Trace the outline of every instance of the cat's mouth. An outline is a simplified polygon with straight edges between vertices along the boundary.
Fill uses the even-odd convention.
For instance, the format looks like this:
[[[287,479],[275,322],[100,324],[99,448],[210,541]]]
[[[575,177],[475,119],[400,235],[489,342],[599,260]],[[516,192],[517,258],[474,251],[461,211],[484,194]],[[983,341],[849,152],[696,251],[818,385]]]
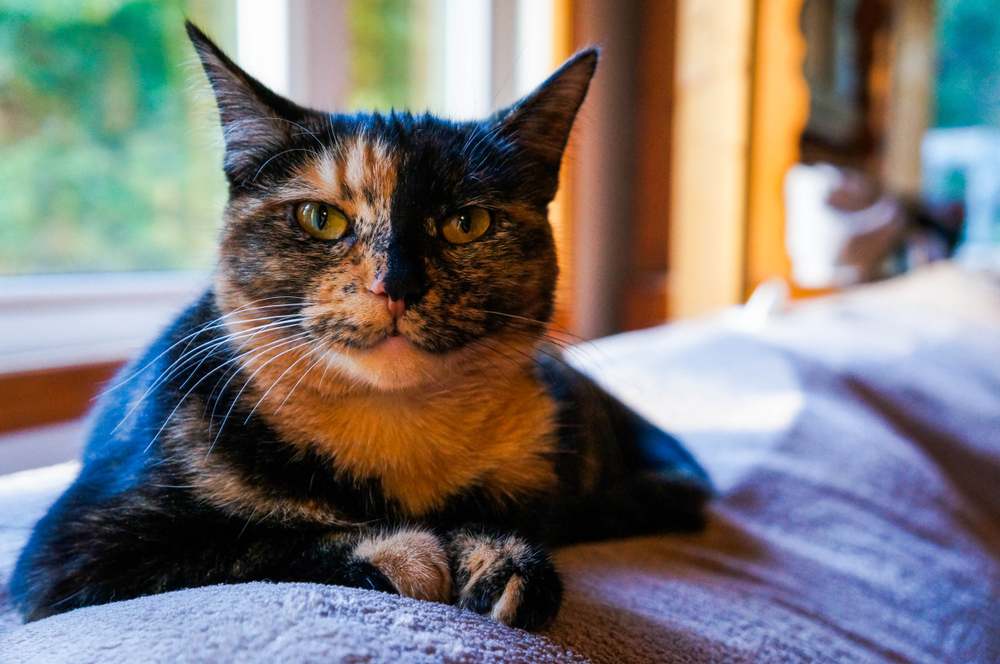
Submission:
[[[376,339],[362,350],[370,352],[402,353],[407,351],[418,350],[419,346],[406,336],[399,328],[397,323],[393,322],[392,327],[386,330],[381,337]]]
[[[371,351],[376,351],[390,353],[404,352],[416,348],[407,338],[397,332],[386,336],[368,349]]]

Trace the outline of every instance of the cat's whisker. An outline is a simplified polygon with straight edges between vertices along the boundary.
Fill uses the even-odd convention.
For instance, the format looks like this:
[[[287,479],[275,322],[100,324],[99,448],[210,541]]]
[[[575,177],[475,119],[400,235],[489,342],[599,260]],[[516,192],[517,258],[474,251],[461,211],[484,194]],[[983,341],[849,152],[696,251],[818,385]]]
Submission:
[[[144,449],[143,454],[146,454],[156,441],[181,406],[195,389],[210,376],[217,371],[234,362],[238,361],[239,358],[235,358],[223,363],[205,373],[177,402],[175,406],[164,420],[160,427]],[[290,340],[281,340],[287,342]]]
[[[303,355],[290,364],[272,383],[253,406],[244,421],[244,425],[247,424],[257,409],[266,399],[275,386],[279,384],[283,378],[303,360],[312,357],[317,350],[314,346],[308,353]],[[281,407],[289,399],[290,392],[281,403]],[[306,374],[303,374],[295,385],[296,388]],[[274,411],[280,410],[280,407]]]
[[[150,367],[160,358],[181,343],[188,339],[188,342],[177,359],[163,371],[168,371],[175,363],[183,360],[195,338],[209,331],[223,327],[225,323],[220,322],[214,325],[210,323],[200,328],[174,344],[169,348],[161,353],[142,368],[133,373],[130,377],[99,396],[101,396],[126,384],[143,373]],[[274,321],[280,318],[288,318],[288,316],[282,317],[277,317],[272,316],[253,320],[265,320]],[[208,343],[212,343],[219,338],[211,338]]]
[[[173,362],[157,377],[153,381],[140,397],[131,406],[119,422],[111,432],[116,432],[145,400],[149,394],[176,375],[190,362],[194,362],[199,355],[204,355],[201,361],[192,369],[192,374],[196,372],[204,362],[214,351],[237,338],[245,336],[249,338],[265,332],[293,328],[299,325],[300,320],[280,320],[245,331],[215,338],[200,345],[191,351],[187,351]],[[187,382],[186,380],[180,386],[181,390]]]
[[[261,371],[279,358],[283,356],[307,346],[312,343],[311,338],[307,335],[305,341],[284,350],[283,350],[273,357],[267,360],[250,375],[244,383],[233,399],[206,454],[207,457],[214,448],[217,443],[232,412],[247,387],[252,383],[254,379]],[[213,407],[211,421],[215,421],[215,410]]]
[[[252,303],[209,321],[171,345],[143,366],[118,383],[98,393],[97,398],[103,397],[126,384],[141,374],[165,355],[182,343],[188,340],[196,337],[208,329],[214,329],[212,326],[227,318],[237,314],[246,308],[252,306]],[[294,304],[282,304],[280,305],[269,305],[259,308],[299,306]],[[255,302],[265,301],[279,298],[262,298],[254,301]],[[308,298],[296,298],[302,301],[308,302]]]
[[[519,359],[513,358],[490,344],[488,339],[480,339],[473,342],[473,346],[492,352],[495,356],[499,356],[508,365],[504,367],[497,365],[495,358],[485,358],[495,370],[500,372],[523,363]]]
[[[514,352],[524,358],[529,363],[536,364],[537,360],[535,356],[521,348],[495,338],[491,340],[502,348]]]
[[[277,408],[275,413],[279,412],[289,400],[299,385],[310,372],[325,359],[320,351],[320,356],[313,362],[299,378]],[[311,354],[315,354],[320,350],[315,348],[311,351]]]
[[[232,359],[235,363],[232,374],[225,374],[216,381],[209,395],[206,410],[209,403],[217,404],[216,391],[221,396],[232,379],[247,368],[243,360],[272,349],[280,347],[291,341],[296,341],[308,337],[308,332],[302,331],[289,336],[284,336],[263,345],[255,345],[248,350],[243,350],[249,339],[241,342],[237,353]],[[225,382],[220,389],[220,384]],[[213,407],[213,419],[215,409]],[[198,373],[196,368],[194,373]],[[204,362],[206,357],[199,365]]]
[[[299,332],[289,337],[283,337],[268,343],[261,346],[255,346],[245,351],[242,350],[250,340],[249,338],[240,342],[239,351],[234,359],[236,360],[236,365],[233,369],[233,373],[227,377],[230,377],[228,382],[226,373],[217,380],[209,394],[206,406],[206,412],[209,403],[216,403],[215,398],[216,392],[219,391],[220,396],[225,388],[231,380],[243,370],[242,359],[251,357],[256,352],[280,346],[290,339],[295,339],[302,338],[308,334],[307,332]],[[207,355],[191,373],[196,374],[198,369],[208,358]],[[220,389],[219,384],[226,380],[226,384]]]
[[[545,321],[524,316],[507,313],[493,310],[483,309],[476,309],[474,310],[484,313],[522,321],[528,323],[532,323],[545,327],[543,328],[554,330],[576,340],[583,342],[585,339],[561,327],[550,321]]]

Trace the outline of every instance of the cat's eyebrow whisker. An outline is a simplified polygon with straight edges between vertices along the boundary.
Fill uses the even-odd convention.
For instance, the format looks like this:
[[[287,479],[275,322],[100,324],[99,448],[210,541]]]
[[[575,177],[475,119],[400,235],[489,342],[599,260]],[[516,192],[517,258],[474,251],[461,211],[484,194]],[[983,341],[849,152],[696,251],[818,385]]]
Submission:
[[[267,119],[272,120],[282,121],[299,129],[307,135],[314,139],[321,150],[325,150],[326,147],[319,138],[317,134],[300,123],[278,116],[272,116]]]
[[[474,145],[468,147],[468,141],[463,145],[462,154],[468,159],[485,141],[494,139],[503,129],[503,123],[498,121],[495,125],[481,135]],[[477,172],[485,159],[488,155],[484,154],[474,168],[468,169],[471,172]]]
[[[249,182],[249,184],[254,184],[261,173],[266,166],[275,159],[289,153],[296,152],[306,152],[316,156],[318,158],[322,158],[322,155],[314,150],[309,148],[290,148],[273,155],[263,162]]]

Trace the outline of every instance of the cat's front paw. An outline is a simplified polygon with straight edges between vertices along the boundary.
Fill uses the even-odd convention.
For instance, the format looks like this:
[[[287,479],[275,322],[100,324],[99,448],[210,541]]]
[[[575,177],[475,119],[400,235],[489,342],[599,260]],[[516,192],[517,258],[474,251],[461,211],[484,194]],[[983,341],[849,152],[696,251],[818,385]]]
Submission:
[[[556,616],[561,603],[562,583],[546,550],[515,535],[470,531],[460,531],[451,537],[451,551],[455,566],[455,583],[458,593],[457,603],[460,607],[489,616],[501,623],[525,629],[537,629],[547,624]]]
[[[363,566],[372,568],[391,584],[391,588],[374,588],[382,590],[394,590],[402,595],[427,601],[449,602],[452,596],[452,580],[447,553],[442,543],[435,534],[419,529],[401,529],[396,531],[367,535],[356,544],[353,550],[353,558]],[[368,574],[374,578],[376,574]]]

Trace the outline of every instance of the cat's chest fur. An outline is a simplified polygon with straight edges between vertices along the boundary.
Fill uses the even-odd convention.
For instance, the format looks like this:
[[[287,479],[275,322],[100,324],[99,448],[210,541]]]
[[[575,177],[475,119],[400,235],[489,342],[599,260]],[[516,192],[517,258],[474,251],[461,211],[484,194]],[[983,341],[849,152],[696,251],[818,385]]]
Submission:
[[[398,503],[408,515],[418,516],[443,507],[448,498],[474,486],[500,501],[554,488],[555,478],[552,455],[555,444],[556,405],[540,383],[528,372],[498,377],[471,377],[453,384],[420,392],[344,394],[331,398],[313,390],[302,390],[282,406],[280,399],[267,400],[260,409],[266,421],[287,441],[314,449],[330,459],[335,471],[358,478],[378,479],[387,497]]]

